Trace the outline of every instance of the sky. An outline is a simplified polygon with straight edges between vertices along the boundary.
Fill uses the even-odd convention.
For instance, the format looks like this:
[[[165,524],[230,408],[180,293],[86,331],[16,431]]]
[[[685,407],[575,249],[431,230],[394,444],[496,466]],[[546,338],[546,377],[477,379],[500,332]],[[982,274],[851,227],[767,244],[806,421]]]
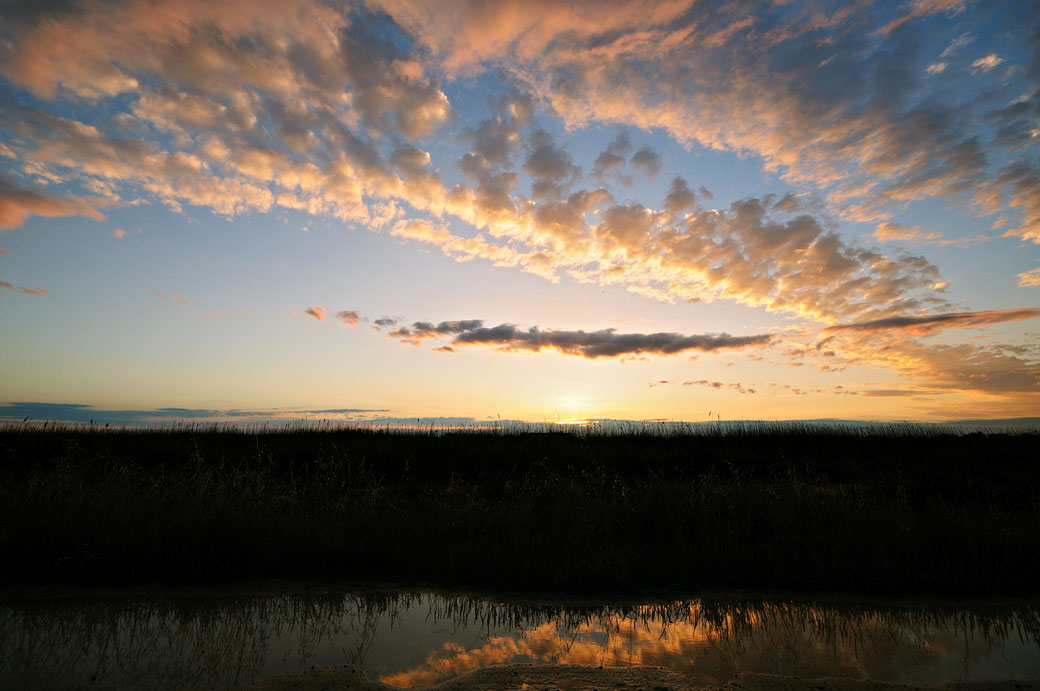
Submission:
[[[949,420],[1040,416],[1040,4],[1019,1],[577,0],[406,0],[254,2],[250,0],[2,1],[0,29],[0,417],[140,421],[292,419],[627,420]]]

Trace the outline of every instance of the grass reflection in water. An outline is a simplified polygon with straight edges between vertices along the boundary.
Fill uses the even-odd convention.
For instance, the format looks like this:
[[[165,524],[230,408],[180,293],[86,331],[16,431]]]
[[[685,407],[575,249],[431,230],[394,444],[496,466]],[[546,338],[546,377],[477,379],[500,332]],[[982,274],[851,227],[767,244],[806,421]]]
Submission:
[[[1040,678],[1040,611],[1033,607],[959,608],[830,605],[795,601],[698,600],[635,606],[533,606],[499,602],[477,597],[420,593],[311,594],[270,596],[176,596],[74,600],[9,600],[0,605],[0,688],[137,687],[173,689],[232,686],[280,673],[330,665],[358,665],[371,677],[401,687],[424,687],[493,664],[516,662],[577,664],[609,667],[652,665],[681,670],[706,681],[724,680],[736,672],[765,672],[803,676],[838,676],[929,684],[948,680]]]

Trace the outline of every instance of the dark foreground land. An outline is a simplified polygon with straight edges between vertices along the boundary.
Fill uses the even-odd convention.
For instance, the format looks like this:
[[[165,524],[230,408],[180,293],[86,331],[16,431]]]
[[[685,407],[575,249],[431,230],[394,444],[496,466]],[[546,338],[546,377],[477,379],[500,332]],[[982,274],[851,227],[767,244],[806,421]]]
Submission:
[[[790,427],[689,434],[450,433],[343,430],[292,430],[263,433],[208,430],[123,431],[15,426],[0,429],[0,580],[7,583],[203,583],[270,578],[368,580],[516,589],[644,592],[709,588],[745,588],[943,595],[1036,595],[1040,589],[1040,436],[1033,434],[962,434],[919,428],[823,429]]]

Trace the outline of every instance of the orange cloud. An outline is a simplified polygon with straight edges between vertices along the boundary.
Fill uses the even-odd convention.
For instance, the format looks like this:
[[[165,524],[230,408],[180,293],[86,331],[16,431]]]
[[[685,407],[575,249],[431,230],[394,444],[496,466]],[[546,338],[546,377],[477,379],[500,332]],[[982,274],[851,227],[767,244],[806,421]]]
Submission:
[[[1040,267],[1023,273],[1018,274],[1018,285],[1021,287],[1040,287]]]
[[[80,198],[69,198],[63,199],[49,196],[27,188],[21,187],[0,175],[0,230],[14,228],[20,225],[31,215],[51,217],[86,216],[96,221],[103,221],[105,217]]]
[[[360,317],[357,311],[349,310],[336,312],[336,318],[343,324],[347,326],[357,326],[361,318]]]
[[[909,227],[902,226],[888,222],[884,222],[877,226],[872,236],[882,242],[899,241],[911,243],[914,242],[924,242],[941,239],[943,234],[937,232],[925,233],[920,225]]]
[[[318,321],[324,321],[325,319],[326,309],[323,307],[317,306],[313,306],[308,308],[303,313],[314,318]]]

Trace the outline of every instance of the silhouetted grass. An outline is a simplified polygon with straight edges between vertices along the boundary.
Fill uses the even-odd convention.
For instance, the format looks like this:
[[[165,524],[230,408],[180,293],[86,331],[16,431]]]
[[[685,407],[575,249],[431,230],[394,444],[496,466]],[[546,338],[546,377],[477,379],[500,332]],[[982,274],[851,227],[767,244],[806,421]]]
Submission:
[[[186,428],[150,431],[16,425],[0,429],[0,577],[9,582],[203,582],[264,578],[384,580],[487,587],[632,590],[738,587],[933,594],[1036,594],[1040,580],[1040,503],[1035,434],[958,434],[939,428],[855,428],[755,427],[661,434],[650,428],[598,433],[533,433],[282,429],[268,432]]]

